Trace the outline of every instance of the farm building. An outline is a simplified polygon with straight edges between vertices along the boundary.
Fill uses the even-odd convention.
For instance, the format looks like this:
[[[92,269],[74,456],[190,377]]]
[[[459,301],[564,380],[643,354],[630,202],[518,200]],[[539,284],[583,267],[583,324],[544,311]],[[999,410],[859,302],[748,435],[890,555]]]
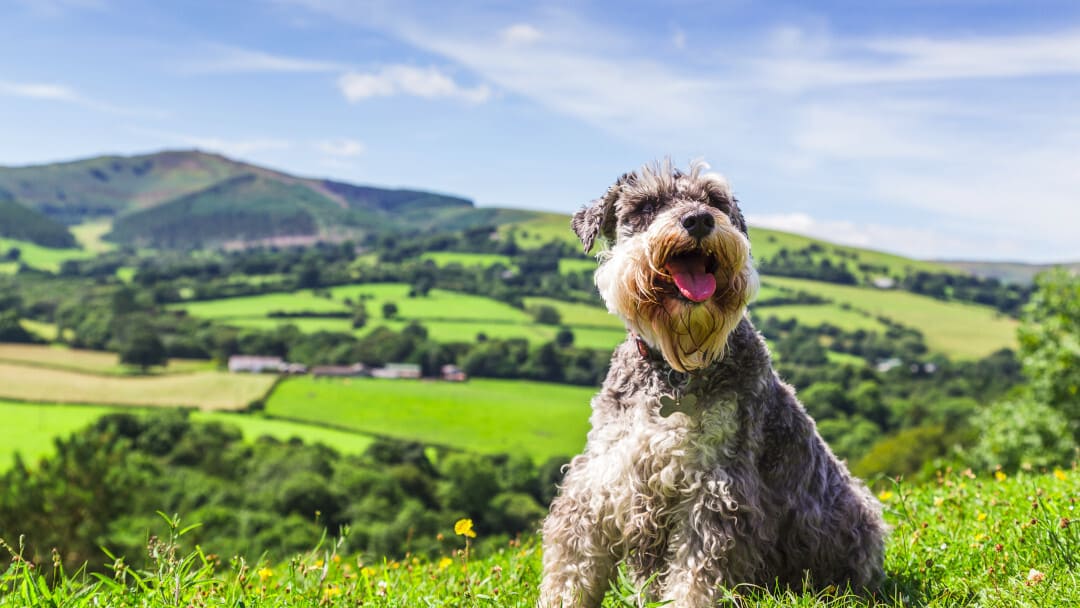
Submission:
[[[391,379],[420,379],[422,374],[420,366],[416,364],[396,363],[388,363],[385,367],[371,370],[371,375],[376,378]]]
[[[242,355],[234,355],[229,358],[228,365],[229,371],[233,373],[245,373],[281,372],[285,368],[286,364],[281,357],[258,356]]]
[[[440,375],[441,379],[446,381],[463,382],[467,380],[468,378],[467,374],[457,366],[448,364],[443,366],[440,371]]]

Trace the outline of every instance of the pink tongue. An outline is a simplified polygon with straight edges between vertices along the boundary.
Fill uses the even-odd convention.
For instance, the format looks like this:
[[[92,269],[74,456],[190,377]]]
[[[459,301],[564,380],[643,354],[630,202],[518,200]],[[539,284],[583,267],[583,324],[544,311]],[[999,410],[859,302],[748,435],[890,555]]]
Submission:
[[[671,275],[682,295],[693,302],[702,302],[710,298],[716,290],[716,278],[710,273],[706,272],[704,258],[698,257],[690,257],[679,259],[671,260],[666,264],[666,268]]]

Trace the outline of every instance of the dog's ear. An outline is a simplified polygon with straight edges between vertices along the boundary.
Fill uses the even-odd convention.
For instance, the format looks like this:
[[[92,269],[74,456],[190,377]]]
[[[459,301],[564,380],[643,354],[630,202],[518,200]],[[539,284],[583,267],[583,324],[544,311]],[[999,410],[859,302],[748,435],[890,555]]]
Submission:
[[[731,212],[729,216],[731,218],[732,224],[748,237],[748,227],[744,217],[739,206],[737,199],[732,196],[731,203]]]
[[[574,214],[571,223],[571,227],[583,244],[584,252],[588,253],[592,248],[596,237],[600,235],[612,242],[615,236],[615,202],[620,195],[623,185],[631,179],[631,174],[624,174],[611,186],[601,198],[597,199]]]

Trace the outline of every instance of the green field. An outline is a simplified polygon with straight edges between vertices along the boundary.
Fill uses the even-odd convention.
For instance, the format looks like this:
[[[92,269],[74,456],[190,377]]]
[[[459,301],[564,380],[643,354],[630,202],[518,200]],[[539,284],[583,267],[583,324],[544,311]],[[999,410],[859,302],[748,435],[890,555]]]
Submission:
[[[137,367],[119,364],[118,355],[109,352],[73,349],[58,345],[45,345],[0,343],[0,362],[104,375],[131,375],[141,372]],[[198,360],[172,359],[166,367],[150,367],[150,373],[157,375],[209,371],[214,369],[214,364],[208,361]],[[29,329],[47,335],[50,331],[55,336],[56,326],[24,322]]]
[[[77,248],[61,249],[43,247],[30,242],[0,237],[0,255],[6,254],[10,248],[14,247],[20,249],[20,262],[32,267],[53,272],[58,270],[62,262],[69,260],[89,259],[97,256],[95,252]]]
[[[798,279],[770,277],[768,283],[815,294],[839,304],[845,303],[874,316],[886,316],[899,323],[922,331],[928,347],[932,350],[960,358],[979,358],[1002,348],[1016,348],[1016,331],[1018,322],[988,307],[956,302],[946,302],[902,291],[846,286]]]
[[[0,362],[0,398],[32,402],[55,402],[85,404],[147,406],[185,406],[213,410],[238,410],[263,397],[275,381],[275,377],[267,375],[244,375],[213,371],[203,371],[181,374],[146,376],[117,376],[97,375],[38,366]]]
[[[14,402],[0,399],[0,417],[4,422],[3,442],[0,446],[0,471],[5,470],[12,464],[11,458],[16,452],[21,454],[27,464],[35,463],[39,458],[54,453],[54,439],[65,437],[71,433],[88,425],[103,415],[116,409],[105,406],[88,406]]]
[[[113,250],[117,247],[112,243],[103,240],[103,237],[111,230],[112,224],[108,219],[101,221],[89,222],[70,227],[70,231],[83,249],[96,254]]]
[[[457,252],[429,252],[421,255],[419,259],[432,261],[439,266],[458,264],[464,267],[488,267],[498,263],[509,268],[517,268],[509,256],[497,254]]]
[[[372,434],[396,437],[484,453],[525,451],[538,462],[551,456],[576,454],[583,448],[588,427],[589,401],[596,389],[533,382],[474,379],[464,383],[359,379],[321,379],[299,377],[283,380],[265,405],[268,416],[328,425]]]
[[[781,320],[796,319],[799,324],[813,327],[828,323],[847,331],[865,330],[869,331],[884,332],[887,328],[872,316],[853,310],[846,310],[834,304],[806,305],[789,305],[758,307],[750,306],[757,316],[762,318],[775,317]]]
[[[474,342],[480,333],[495,339],[523,338],[533,343],[552,341],[560,328],[535,323],[528,312],[489,298],[435,289],[423,297],[409,297],[410,286],[403,283],[375,283],[334,287],[329,289],[330,298],[317,296],[310,290],[174,304],[173,309],[184,309],[192,316],[217,320],[234,326],[264,329],[290,324],[305,332],[330,331],[365,335],[382,325],[399,331],[412,320],[422,323],[432,339],[441,342]],[[625,332],[620,321],[599,307],[568,303],[546,298],[528,298],[525,305],[549,304],[559,309],[563,324],[575,332],[575,344],[584,347],[608,349],[622,341]],[[273,318],[266,316],[272,311],[301,312],[344,312],[349,310],[346,299],[354,303],[364,301],[370,319],[365,327],[354,332],[348,318]],[[383,319],[382,310],[385,303],[394,303],[399,310],[393,320]]]
[[[42,457],[54,453],[54,441],[90,424],[107,413],[132,410],[132,408],[44,403],[29,403],[0,400],[0,418],[5,421],[5,440],[0,447],[0,472],[10,466],[12,456],[18,451],[29,465]],[[293,422],[270,419],[254,415],[222,412],[194,412],[191,419],[204,422],[213,421],[234,426],[240,429],[246,441],[253,441],[262,436],[270,436],[282,441],[298,438],[308,444],[321,443],[346,454],[363,452],[374,440],[368,435]]]
[[[794,251],[816,244],[824,249],[823,255],[834,262],[845,261],[849,269],[858,276],[857,264],[861,263],[888,267],[888,274],[901,276],[912,270],[917,271],[956,273],[956,271],[936,262],[917,260],[889,253],[856,247],[834,244],[811,237],[763,228],[751,227],[749,231],[753,257],[757,259],[772,258],[782,248]]]

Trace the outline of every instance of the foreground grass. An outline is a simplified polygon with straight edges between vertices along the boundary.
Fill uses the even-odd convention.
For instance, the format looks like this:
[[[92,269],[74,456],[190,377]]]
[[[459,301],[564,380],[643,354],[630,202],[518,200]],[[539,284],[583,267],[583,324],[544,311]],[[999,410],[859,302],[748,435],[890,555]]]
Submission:
[[[531,607],[535,604],[540,573],[540,552],[535,539],[488,547],[485,556],[478,559],[462,537],[454,536],[448,521],[443,555],[396,560],[341,554],[329,543],[282,563],[269,563],[255,556],[226,558],[211,555],[212,546],[182,551],[184,527],[174,521],[148,543],[152,566],[144,572],[126,568],[122,559],[102,557],[105,574],[67,573],[49,564],[30,564],[15,558],[0,576],[0,606],[87,608],[91,606],[142,607],[204,606],[247,607],[373,606],[377,607],[472,606]],[[1080,523],[1074,522],[1080,475],[1076,470],[1022,476],[1013,479],[953,472],[924,487],[896,485],[880,494],[893,529],[886,551],[886,579],[874,597],[861,597],[836,589],[799,593],[738,588],[724,592],[742,604],[768,608],[877,606],[988,607],[1033,606],[1055,608],[1080,606]],[[624,575],[615,582],[604,603],[605,608],[646,605]],[[17,543],[8,538],[11,554],[18,555]]]
[[[332,427],[406,439],[482,453],[524,452],[539,462],[551,456],[568,456],[581,452],[588,428],[589,400],[597,389],[536,382],[473,379],[465,383],[398,381],[370,379],[315,379],[308,376],[282,380],[266,403],[266,412],[269,416],[327,425]]]
[[[51,368],[0,362],[0,397],[17,401],[146,406],[185,406],[208,410],[238,410],[263,397],[276,380],[275,376],[230,374],[225,372],[205,371],[182,374],[150,376],[114,376],[96,375]]]

